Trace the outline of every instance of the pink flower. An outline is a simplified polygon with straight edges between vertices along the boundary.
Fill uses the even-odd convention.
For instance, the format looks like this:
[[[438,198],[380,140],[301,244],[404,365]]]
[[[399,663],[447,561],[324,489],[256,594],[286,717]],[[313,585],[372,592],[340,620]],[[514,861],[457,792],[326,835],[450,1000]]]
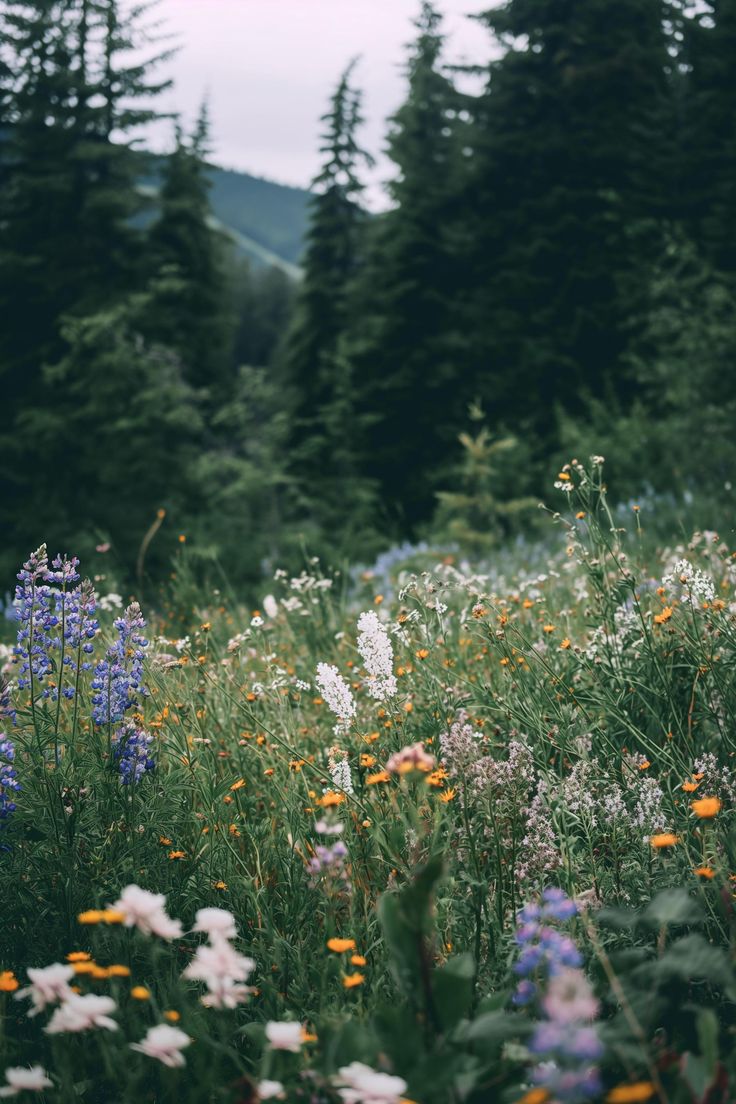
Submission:
[[[31,985],[15,993],[15,999],[23,999],[29,995],[34,1005],[28,1014],[31,1018],[51,1004],[55,1004],[73,995],[68,983],[74,975],[74,969],[70,966],[59,963],[55,963],[43,968],[28,968],[27,973]]]
[[[211,938],[219,936],[225,939],[237,938],[237,930],[234,917],[228,910],[212,907],[198,910],[195,916],[195,923],[193,931],[206,933]]]
[[[338,1071],[337,1081],[342,1086],[337,1091],[344,1104],[400,1104],[407,1087],[406,1081],[399,1077],[375,1071],[362,1063],[354,1062]]]
[[[188,979],[202,981],[207,985],[208,993],[202,997],[202,1003],[209,1007],[220,1008],[233,1008],[245,1001],[253,990],[245,984],[237,984],[246,982],[256,965],[254,960],[238,953],[225,937],[219,935],[211,935],[212,943],[198,947],[193,958],[183,972],[183,976]],[[204,911],[219,912],[224,910],[211,909]]]
[[[77,1033],[94,1028],[104,1028],[108,1030],[118,1030],[118,1025],[107,1015],[117,1010],[117,1006],[113,998],[94,994],[80,995],[72,993],[55,1011],[45,1030],[48,1034],[71,1032]]]
[[[288,1021],[268,1021],[265,1027],[266,1037],[272,1049],[294,1052],[299,1052],[303,1041],[303,1031],[301,1023]]]
[[[123,890],[117,902],[111,908],[123,913],[125,917],[124,923],[126,927],[136,927],[144,934],[153,934],[167,940],[182,937],[182,926],[180,921],[172,919],[166,914],[165,907],[166,899],[164,894],[154,894],[135,885],[128,885]]]
[[[13,1067],[6,1069],[5,1074],[7,1085],[0,1089],[0,1097],[5,1098],[14,1096],[22,1092],[40,1092],[47,1088],[52,1088],[53,1084],[42,1067],[39,1065],[28,1068],[24,1067]]]
[[[425,751],[421,741],[411,745],[407,746],[391,755],[386,764],[386,770],[391,773],[405,774],[417,770],[427,773],[433,770],[435,766],[435,759]]]
[[[161,1062],[169,1068],[183,1067],[186,1063],[181,1051],[191,1043],[192,1039],[184,1032],[176,1027],[165,1024],[161,1024],[150,1028],[141,1043],[131,1043],[131,1048]]]
[[[582,1021],[594,1020],[598,1014],[599,1004],[594,995],[590,985],[582,971],[577,969],[566,969],[550,979],[546,994],[542,1002],[545,1012],[550,1019],[561,1024],[570,1024]]]

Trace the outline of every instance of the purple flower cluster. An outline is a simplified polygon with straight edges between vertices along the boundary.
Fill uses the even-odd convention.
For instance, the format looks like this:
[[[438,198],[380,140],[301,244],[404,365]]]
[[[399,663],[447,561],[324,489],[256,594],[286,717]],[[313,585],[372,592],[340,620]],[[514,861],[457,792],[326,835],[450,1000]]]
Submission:
[[[18,681],[19,689],[35,689],[37,683],[42,697],[56,701],[60,694],[67,698],[74,698],[76,676],[80,670],[91,670],[91,663],[81,657],[93,653],[92,642],[98,631],[98,623],[94,616],[96,607],[94,591],[90,582],[86,581],[79,586],[78,559],[57,556],[49,567],[45,544],[42,545],[23,566],[17,577],[19,581],[15,596],[16,617],[19,623],[15,653],[21,662]],[[71,676],[68,685],[64,685],[66,675]]]
[[[138,783],[145,773],[154,769],[155,761],[148,753],[154,738],[131,720],[125,720],[115,734],[112,743],[113,758],[117,762],[123,784]]]
[[[17,780],[17,773],[13,767],[13,763],[15,756],[15,749],[13,744],[4,734],[0,733],[0,826],[14,811],[16,807],[15,803],[12,799],[12,794],[19,791],[21,787]]]
[[[516,941],[520,949],[515,971],[520,978],[513,1000],[518,1005],[527,1005],[536,1000],[542,1017],[536,1025],[528,1048],[540,1060],[531,1073],[534,1083],[547,1091],[552,1099],[573,1104],[582,1104],[601,1093],[599,1074],[594,1064],[602,1056],[603,1048],[592,1021],[597,1017],[599,1005],[581,968],[582,956],[572,939],[551,925],[571,919],[577,912],[577,906],[560,889],[549,888],[544,891],[541,903],[528,905],[519,912]]]
[[[329,892],[334,892],[340,895],[349,895],[351,891],[350,875],[346,865],[348,850],[344,842],[339,839],[330,846],[316,843],[313,855],[307,863],[311,886],[315,887],[319,884]],[[342,830],[342,824],[325,821],[318,821],[315,826],[317,831],[326,835],[339,835]]]
[[[138,697],[147,694],[142,682],[144,650],[149,643],[141,631],[146,626],[139,605],[134,602],[125,611],[122,617],[115,619],[114,624],[119,638],[109,647],[106,657],[97,664],[91,684],[92,689],[93,719],[97,725],[116,724],[122,721],[127,710],[138,704]]]

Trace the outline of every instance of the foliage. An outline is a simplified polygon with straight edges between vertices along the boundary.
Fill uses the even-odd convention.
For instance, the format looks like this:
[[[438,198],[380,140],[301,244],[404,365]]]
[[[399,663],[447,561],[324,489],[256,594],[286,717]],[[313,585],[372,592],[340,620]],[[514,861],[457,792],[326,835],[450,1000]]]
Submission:
[[[191,587],[185,543],[151,626],[105,586],[80,584],[76,562],[35,553],[19,574],[17,648],[6,664],[13,690],[2,699],[0,887],[5,903],[0,976],[3,1069],[41,1064],[49,1100],[309,1100],[326,1104],[411,1099],[425,1103],[558,1100],[708,1102],[730,1099],[734,1083],[733,842],[733,558],[730,546],[712,531],[660,551],[648,539],[645,512],[626,530],[613,523],[599,459],[562,466],[558,476],[560,542],[544,552],[544,571],[531,570],[513,549],[462,569],[446,559],[421,576],[399,571],[400,594],[390,603],[365,578],[350,589],[318,563],[291,577],[281,570],[255,614],[226,593]],[[30,1017],[25,972],[57,961],[62,974],[48,1005]],[[104,1020],[82,1032],[91,996]],[[176,1027],[167,1048],[151,1028]],[[374,681],[388,655],[392,680]]]

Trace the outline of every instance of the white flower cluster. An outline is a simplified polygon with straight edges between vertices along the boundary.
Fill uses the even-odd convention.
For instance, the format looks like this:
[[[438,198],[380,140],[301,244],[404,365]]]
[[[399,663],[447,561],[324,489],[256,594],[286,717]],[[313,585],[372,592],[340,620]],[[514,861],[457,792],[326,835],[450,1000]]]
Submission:
[[[356,705],[349,686],[345,680],[340,674],[336,666],[320,662],[317,667],[316,682],[322,697],[330,709],[334,713],[338,720],[336,731],[342,731],[356,715]]]
[[[716,595],[714,582],[711,578],[686,559],[679,559],[675,563],[670,573],[664,576],[663,585],[677,592],[682,599],[690,601],[695,606],[714,601]]]
[[[239,953],[230,941],[238,936],[234,918],[230,912],[217,908],[203,908],[196,913],[194,932],[207,934],[208,942],[199,946],[182,976],[186,979],[205,982],[208,991],[201,999],[204,1006],[216,1008],[235,1008],[253,992],[245,983],[255,967],[255,962]],[[79,1033],[94,1029],[119,1030],[119,1025],[110,1016],[117,1011],[116,1001],[111,997],[92,993],[81,995],[69,985],[75,973],[74,966],[54,963],[44,968],[28,968],[27,973],[30,984],[15,994],[15,999],[31,998],[30,1018],[51,1006],[57,1005],[45,1029],[46,1034]],[[123,916],[122,923],[146,935],[157,935],[165,939],[178,938],[183,934],[181,922],[169,917],[165,910],[165,895],[152,893],[135,885],[128,885],[122,892],[113,910]],[[131,1049],[155,1059],[172,1068],[185,1066],[182,1050],[193,1041],[181,1030],[168,1024],[152,1026],[140,1042],[130,1044]],[[41,1067],[25,1068],[6,1069],[7,1086],[0,1088],[0,1097],[12,1096],[22,1091],[41,1091],[52,1084]]]
[[[393,648],[386,628],[380,621],[374,610],[361,613],[358,622],[358,640],[357,645],[369,677],[366,684],[369,693],[377,700],[382,701],[395,695],[397,691],[397,682],[393,670]]]
[[[209,942],[198,947],[192,960],[182,973],[186,979],[205,982],[208,992],[200,999],[206,1007],[232,1009],[245,1002],[252,992],[252,988],[245,984],[256,965],[254,960],[240,954],[229,941],[238,935],[232,914],[225,910],[217,908],[204,908],[196,913],[194,931],[206,933]]]
[[[346,752],[339,748],[330,748],[328,764],[331,778],[334,785],[346,793],[352,795],[354,791],[351,771]]]

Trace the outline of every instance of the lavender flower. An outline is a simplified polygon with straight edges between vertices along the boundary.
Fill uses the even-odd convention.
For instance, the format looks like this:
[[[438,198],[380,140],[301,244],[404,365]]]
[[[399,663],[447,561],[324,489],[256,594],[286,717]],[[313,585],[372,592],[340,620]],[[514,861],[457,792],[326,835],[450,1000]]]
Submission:
[[[97,725],[120,723],[128,709],[138,704],[138,697],[147,694],[143,684],[143,658],[148,642],[140,631],[146,626],[138,604],[134,602],[125,611],[124,615],[113,622],[118,634],[118,640],[109,647],[105,658],[97,664],[91,684],[94,693],[92,697],[92,718]]]
[[[12,798],[12,793],[20,791],[21,787],[17,779],[17,773],[13,767],[13,763],[15,756],[15,749],[13,744],[4,734],[0,733],[0,826],[16,810],[16,805]]]
[[[112,742],[113,758],[117,761],[123,784],[138,783],[144,774],[154,769],[155,761],[149,754],[149,750],[154,738],[131,720],[125,720],[114,736]]]

